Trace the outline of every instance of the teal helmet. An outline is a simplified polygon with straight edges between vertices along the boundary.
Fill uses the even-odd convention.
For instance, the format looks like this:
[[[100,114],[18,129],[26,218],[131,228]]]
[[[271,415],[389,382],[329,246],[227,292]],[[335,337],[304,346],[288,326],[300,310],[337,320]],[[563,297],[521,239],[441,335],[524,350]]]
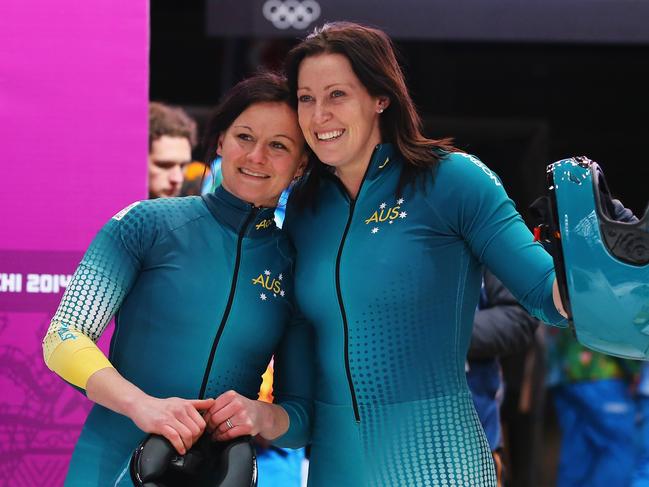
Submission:
[[[594,350],[624,358],[649,359],[649,207],[642,220],[626,223],[615,220],[615,207],[602,170],[598,164],[583,156],[558,161],[547,167],[549,198],[547,237],[553,249],[557,279],[564,307],[568,312],[570,324],[579,342]]]

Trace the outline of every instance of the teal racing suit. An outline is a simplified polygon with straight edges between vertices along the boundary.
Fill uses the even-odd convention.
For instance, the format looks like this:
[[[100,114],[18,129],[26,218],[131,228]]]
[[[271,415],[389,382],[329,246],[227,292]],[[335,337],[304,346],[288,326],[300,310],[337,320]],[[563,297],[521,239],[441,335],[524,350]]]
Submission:
[[[293,383],[290,375],[311,358],[307,348],[309,328],[289,324],[293,311],[293,272],[294,256],[291,244],[274,223],[273,209],[258,209],[220,188],[203,197],[174,198],[143,201],[126,208],[107,223],[92,242],[66,291],[53,321],[78,330],[96,341],[114,314],[115,328],[108,357],[120,374],[150,395],[161,398],[176,396],[185,398],[214,397],[230,389],[256,400],[264,371],[276,351],[276,402],[284,406],[301,437],[293,435],[294,428],[285,435],[286,440],[300,446],[306,442],[305,429],[299,426],[310,414],[309,403],[299,398],[309,396],[309,382]],[[93,405],[74,451],[66,481],[67,486],[103,486],[131,480],[119,476],[135,448],[145,435],[130,419],[99,405]],[[288,383],[299,388],[290,391]]]
[[[506,194],[498,177],[475,157],[459,153],[445,154],[436,170],[426,174],[425,181],[407,186],[402,195],[395,195],[403,161],[390,143],[376,147],[356,199],[352,201],[340,181],[332,174],[323,176],[315,195],[316,207],[297,210],[289,201],[285,226],[296,248],[296,300],[302,314],[314,324],[316,376],[309,486],[491,486],[496,484],[492,455],[467,388],[465,365],[475,310],[479,299],[482,266],[487,265],[532,313],[547,322],[562,322],[552,300],[553,262],[532,236]]]

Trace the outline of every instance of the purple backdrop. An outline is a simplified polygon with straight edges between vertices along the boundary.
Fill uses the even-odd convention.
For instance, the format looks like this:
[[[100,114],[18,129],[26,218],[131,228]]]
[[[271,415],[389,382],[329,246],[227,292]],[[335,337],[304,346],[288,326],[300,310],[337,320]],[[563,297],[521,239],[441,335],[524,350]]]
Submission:
[[[2,188],[0,198],[0,391],[0,486],[62,486],[70,454],[90,404],[85,398],[50,372],[42,362],[41,340],[62,293],[83,252],[100,226],[122,207],[146,196],[148,53],[148,0],[95,0],[87,3],[74,0],[1,0],[0,5],[0,135],[2,142]],[[105,348],[108,336],[101,337]]]

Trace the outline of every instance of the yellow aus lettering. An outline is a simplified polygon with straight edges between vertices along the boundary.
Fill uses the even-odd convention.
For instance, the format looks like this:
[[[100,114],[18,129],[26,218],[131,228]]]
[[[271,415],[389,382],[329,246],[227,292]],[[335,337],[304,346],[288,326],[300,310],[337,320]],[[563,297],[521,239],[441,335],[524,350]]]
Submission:
[[[391,212],[395,211],[394,210],[393,208],[390,208],[386,210],[381,210],[381,212],[379,216],[379,222],[383,222],[388,220],[389,219],[393,219],[391,216]]]
[[[396,219],[399,215],[400,205],[394,207],[386,209],[381,209],[380,212],[376,211],[373,213],[371,217],[365,220],[365,224],[370,224],[368,223],[374,222],[378,223]]]
[[[271,226],[273,220],[269,219],[265,219],[258,223],[255,228],[258,230],[262,228],[267,228]]]
[[[252,280],[253,285],[259,285],[263,286],[266,290],[272,291],[276,293],[280,292],[280,282],[275,279],[271,281],[269,276],[261,274],[256,278]]]
[[[365,224],[369,224],[371,222],[378,222],[379,220],[378,212],[376,210],[371,217],[369,219],[365,220]]]

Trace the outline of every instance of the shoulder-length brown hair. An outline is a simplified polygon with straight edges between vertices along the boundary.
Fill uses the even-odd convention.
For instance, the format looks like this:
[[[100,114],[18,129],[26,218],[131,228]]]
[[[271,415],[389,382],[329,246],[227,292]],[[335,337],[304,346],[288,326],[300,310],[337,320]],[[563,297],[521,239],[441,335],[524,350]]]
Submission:
[[[393,44],[389,37],[381,30],[349,22],[336,22],[326,24],[315,30],[288,53],[285,66],[289,87],[293,95],[293,103],[297,104],[297,84],[300,65],[305,58],[327,53],[344,55],[349,61],[355,74],[370,94],[375,97],[384,96],[389,98],[390,103],[380,117],[380,129],[383,142],[392,143],[406,162],[402,170],[397,192],[401,192],[406,185],[412,183],[423,170],[436,167],[442,152],[457,152],[450,138],[438,139],[429,139],[422,134],[422,122],[406,86],[405,79],[396,57]],[[313,168],[312,173],[317,179],[318,168]]]

